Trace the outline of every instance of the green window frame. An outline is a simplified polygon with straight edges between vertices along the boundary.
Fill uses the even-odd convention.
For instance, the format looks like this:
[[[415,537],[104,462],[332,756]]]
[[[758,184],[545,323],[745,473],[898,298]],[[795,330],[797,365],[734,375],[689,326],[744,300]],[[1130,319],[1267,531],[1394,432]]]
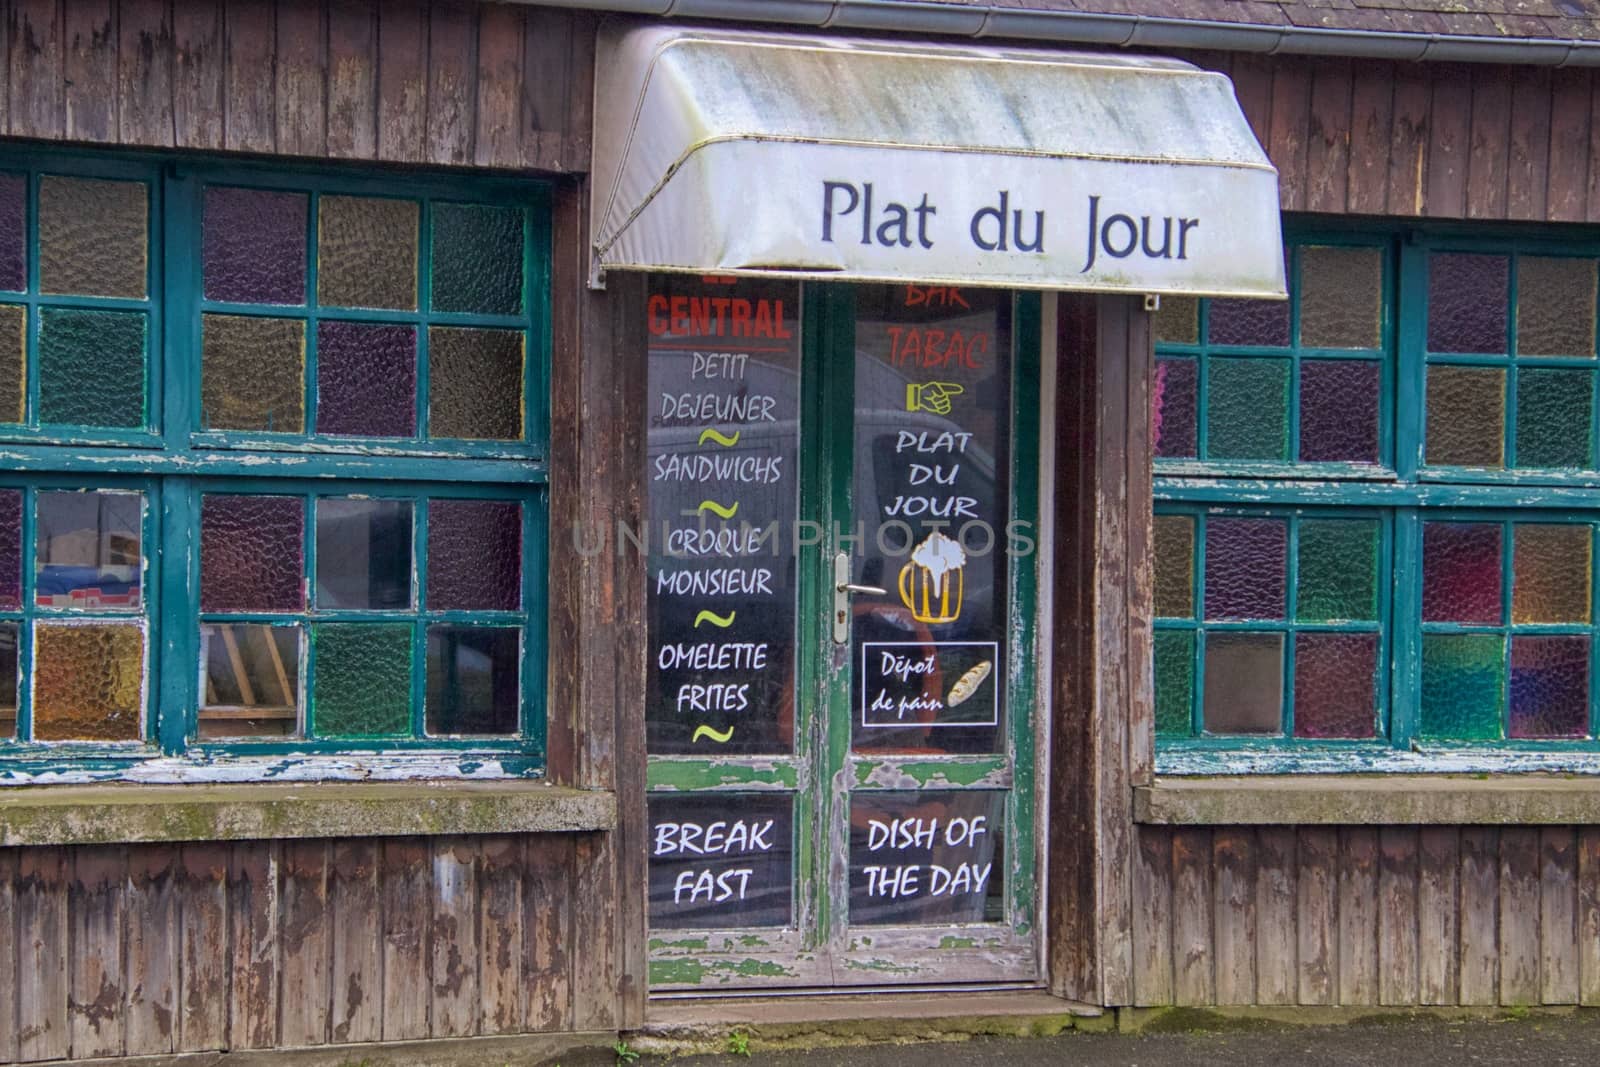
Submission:
[[[1600,750],[1600,662],[1596,661],[1594,534],[1600,519],[1600,413],[1596,326],[1600,318],[1600,243],[1556,227],[1503,230],[1462,226],[1345,226],[1289,218],[1284,225],[1291,299],[1273,312],[1237,308],[1238,301],[1167,299],[1155,315],[1155,716],[1159,772],[1585,769]],[[1305,736],[1298,713],[1296,642],[1307,632],[1377,637],[1370,731],[1345,725],[1329,736]],[[1377,522],[1375,619],[1340,613],[1307,624],[1294,599],[1317,556],[1295,534],[1309,525],[1354,517]],[[1348,412],[1366,440],[1375,411],[1377,458],[1321,454],[1301,460],[1304,370],[1312,360],[1364,360],[1379,366],[1375,393],[1337,397],[1328,409]],[[1217,660],[1243,680],[1207,692],[1207,643],[1241,634],[1284,634],[1282,655]],[[1206,530],[1221,520],[1281,522],[1288,536],[1266,556],[1231,547],[1208,560]],[[1241,573],[1282,585],[1281,600],[1258,612],[1207,611],[1207,580],[1220,590]],[[1232,418],[1283,428],[1276,447],[1250,454],[1210,447],[1219,426]],[[1270,389],[1234,389],[1207,369],[1224,360],[1273,360],[1286,367]],[[1375,249],[1382,267],[1358,277],[1306,270],[1319,248]],[[1307,342],[1307,314],[1355,328],[1379,337],[1377,347],[1328,348]],[[1219,336],[1215,322],[1254,315],[1252,330]],[[1346,561],[1320,569],[1351,577],[1365,568]],[[1363,660],[1343,659],[1345,690]],[[1272,315],[1278,316],[1276,343],[1241,344],[1267,337]],[[1315,683],[1331,690],[1342,680],[1325,669]],[[1373,278],[1382,279],[1376,315],[1369,302]],[[1162,442],[1164,425],[1181,431]],[[1224,426],[1224,442],[1242,435]]]
[[[166,759],[164,774],[185,781],[243,762],[262,777],[361,764],[407,773],[543,774],[545,739],[550,211],[549,187],[539,181],[229,163],[152,154],[14,149],[0,165],[0,440],[9,468],[0,478],[0,706],[0,781],[114,779],[142,762]],[[56,684],[64,648],[83,648],[105,672],[98,698]],[[211,500],[270,500],[275,540],[205,509]],[[139,552],[130,549],[121,498],[141,493]],[[94,708],[114,730],[61,724],[62,707]],[[72,626],[138,628],[139,650],[118,631],[62,633]],[[254,578],[268,573],[277,601],[259,599]],[[53,313],[100,315],[64,329]],[[207,335],[218,315],[240,330]],[[339,692],[358,717],[338,719]],[[497,537],[470,532],[487,516]],[[246,280],[224,285],[224,266]]]

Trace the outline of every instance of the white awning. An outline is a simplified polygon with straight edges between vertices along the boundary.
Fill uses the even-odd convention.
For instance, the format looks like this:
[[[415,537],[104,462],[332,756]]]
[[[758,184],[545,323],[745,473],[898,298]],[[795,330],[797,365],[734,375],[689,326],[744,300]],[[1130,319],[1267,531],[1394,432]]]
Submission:
[[[593,273],[622,269],[1203,295],[1283,296],[1284,284],[1276,173],[1242,115],[1227,77],[1172,60],[678,27],[616,25],[602,32],[597,59],[592,205]]]

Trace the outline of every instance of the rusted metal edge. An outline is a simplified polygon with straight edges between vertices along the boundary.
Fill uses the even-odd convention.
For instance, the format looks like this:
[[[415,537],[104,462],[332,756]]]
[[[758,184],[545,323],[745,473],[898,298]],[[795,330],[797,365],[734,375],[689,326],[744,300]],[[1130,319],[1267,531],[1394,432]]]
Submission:
[[[428,782],[150,786],[129,784],[16,789],[0,793],[0,847],[189,841],[206,841],[608,831],[618,825],[615,793],[524,782]]]

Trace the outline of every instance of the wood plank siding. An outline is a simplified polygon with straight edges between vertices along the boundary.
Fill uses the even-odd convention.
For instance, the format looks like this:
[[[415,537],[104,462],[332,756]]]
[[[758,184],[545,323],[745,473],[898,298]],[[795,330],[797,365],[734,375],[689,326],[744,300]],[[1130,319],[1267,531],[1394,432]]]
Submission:
[[[588,846],[585,835],[503,836],[10,849],[0,851],[0,1063],[478,1035],[573,1029],[575,848]]]
[[[1135,865],[1133,1005],[1268,1005],[1600,1005],[1600,827],[1140,827]]]
[[[576,173],[588,170],[594,17],[582,12],[499,4],[427,3],[416,0],[155,0],[0,0],[0,136],[105,145],[235,151],[317,159],[361,160]]]
[[[1600,223],[1600,78],[1585,68],[1550,70],[1489,65],[1424,64],[1345,59],[1194,53],[1183,58],[1232,77],[1240,104],[1280,173],[1280,201],[1284,211],[1400,217]]]

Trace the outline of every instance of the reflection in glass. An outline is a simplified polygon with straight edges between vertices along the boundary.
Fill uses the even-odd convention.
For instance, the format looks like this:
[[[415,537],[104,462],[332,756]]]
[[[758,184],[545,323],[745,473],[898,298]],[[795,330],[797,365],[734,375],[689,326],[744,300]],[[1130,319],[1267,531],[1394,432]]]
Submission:
[[[73,609],[136,610],[140,607],[142,494],[110,491],[42,491],[37,494],[35,542],[35,599],[39,607]]]
[[[649,798],[648,918],[652,929],[715,929],[790,926],[793,922],[794,848],[793,795],[770,794],[656,795]]]
[[[865,533],[852,563],[856,582],[887,589],[887,596],[859,595],[854,599],[853,662],[859,676],[854,687],[853,743],[855,750],[982,753],[1001,751],[1004,707],[1008,484],[1011,395],[1011,294],[999,291],[876,285],[858,289],[855,376],[855,518]]]
[[[17,724],[18,654],[19,624],[15,622],[0,623],[0,740],[16,737]]]
[[[849,920],[851,926],[999,922],[1004,918],[1004,833],[1006,792],[997,790],[857,791],[850,799],[849,858],[850,877]]]
[[[427,654],[426,731],[431,735],[472,735],[515,734],[518,727],[520,686],[519,682],[520,630],[514,628],[438,625],[428,627]]]
[[[202,739],[254,737],[291,737],[299,735],[299,684],[301,629],[298,625],[229,623],[201,625],[199,734]]]
[[[799,484],[800,286],[791,282],[664,276],[653,279],[644,314],[648,331],[648,566],[649,668],[646,703],[647,750],[653,755],[747,756],[791,753],[795,748],[796,625],[797,593],[794,539]]]
[[[316,605],[322,609],[403,609],[411,605],[412,547],[412,502],[403,500],[344,498],[322,498],[316,504]]]

